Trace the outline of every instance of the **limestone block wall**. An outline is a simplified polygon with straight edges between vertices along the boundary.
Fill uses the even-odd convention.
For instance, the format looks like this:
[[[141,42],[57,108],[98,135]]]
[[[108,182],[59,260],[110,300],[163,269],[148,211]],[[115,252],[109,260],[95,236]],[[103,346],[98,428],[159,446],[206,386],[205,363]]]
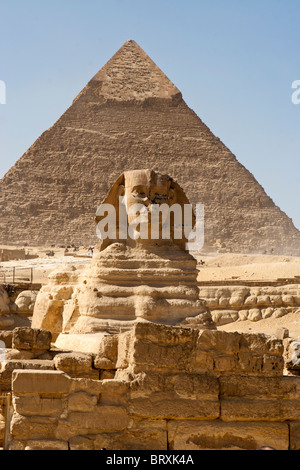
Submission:
[[[211,311],[213,319],[217,325],[222,325],[240,320],[241,321],[245,320],[258,321],[269,317],[278,318],[296,310],[300,309],[300,284],[292,284],[281,286],[256,286],[252,287],[246,286],[206,286],[200,287],[200,298],[206,301],[206,304]]]
[[[25,249],[0,249],[0,261],[3,262],[13,260],[25,260],[26,258]]]
[[[109,337],[98,356],[93,359],[98,366],[114,369],[114,378],[101,380],[70,376],[63,370],[14,370],[12,376],[13,407],[10,428],[10,449],[69,449],[74,450],[89,449],[130,450],[255,449],[262,445],[269,445],[283,450],[300,448],[300,376],[283,376],[283,341],[266,335],[230,333],[213,330],[198,330],[145,323],[139,323],[131,331]]]

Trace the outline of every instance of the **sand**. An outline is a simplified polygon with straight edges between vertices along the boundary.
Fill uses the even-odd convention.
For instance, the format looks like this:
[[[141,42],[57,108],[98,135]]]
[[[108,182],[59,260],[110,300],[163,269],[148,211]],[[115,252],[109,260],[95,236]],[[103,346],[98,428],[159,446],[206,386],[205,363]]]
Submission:
[[[300,282],[300,257],[287,256],[259,255],[233,254],[225,254],[214,256],[202,256],[196,257],[205,261],[204,265],[199,267],[199,274],[198,279],[200,282],[209,280],[213,281],[232,280],[243,280],[258,281],[275,280],[283,278],[293,278],[299,275],[299,284]]]

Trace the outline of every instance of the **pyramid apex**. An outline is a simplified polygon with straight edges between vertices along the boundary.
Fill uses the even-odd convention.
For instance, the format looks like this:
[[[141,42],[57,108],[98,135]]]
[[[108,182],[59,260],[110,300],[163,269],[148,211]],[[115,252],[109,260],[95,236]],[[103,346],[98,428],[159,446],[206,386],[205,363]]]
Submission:
[[[150,98],[171,99],[182,95],[178,89],[134,40],[131,39],[126,41],[123,45],[93,78],[84,91],[85,97],[88,92],[89,86],[93,85],[93,96],[96,87],[98,91],[97,95],[104,100],[123,101],[143,101]]]
[[[130,39],[126,41],[125,44],[128,44],[126,43],[130,44],[129,43],[135,45],[137,45],[136,41],[132,39]]]
[[[130,48],[133,49],[135,48],[139,50],[145,54],[145,53],[141,47],[136,41],[132,39],[128,39],[120,48],[117,52],[117,53],[121,51],[124,47],[124,49]]]

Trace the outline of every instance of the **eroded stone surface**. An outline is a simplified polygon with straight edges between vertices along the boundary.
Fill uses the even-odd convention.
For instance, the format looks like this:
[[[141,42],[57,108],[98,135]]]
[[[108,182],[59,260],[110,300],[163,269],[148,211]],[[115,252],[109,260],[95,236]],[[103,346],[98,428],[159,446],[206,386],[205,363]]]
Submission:
[[[97,357],[92,358],[92,364],[105,365],[105,360],[113,362],[117,372],[112,380],[96,380],[85,377],[86,370],[91,367],[91,357],[72,353],[62,355],[56,365],[70,365],[69,361],[81,371],[82,376],[75,378],[60,370],[12,369],[13,412],[11,423],[10,449],[61,449],[88,450],[113,449],[136,450],[142,449],[181,450],[240,450],[254,450],[265,444],[281,450],[298,447],[297,435],[300,419],[299,401],[300,395],[300,377],[283,376],[283,342],[289,340],[263,335],[231,333],[214,330],[201,330],[150,323],[141,323],[121,334],[107,337]]]
[[[210,312],[203,301],[199,299],[199,291],[197,281],[197,261],[186,249],[187,235],[182,228],[180,238],[174,236],[174,221],[170,225],[169,239],[164,239],[161,226],[156,239],[151,238],[153,222],[150,216],[153,204],[160,206],[163,202],[170,209],[175,204],[182,208],[188,204],[188,200],[181,188],[171,177],[147,169],[127,172],[119,177],[103,202],[112,206],[116,211],[116,239],[103,239],[100,248],[100,252],[93,257],[89,268],[79,271],[74,268],[56,271],[50,275],[49,284],[43,287],[37,297],[33,317],[32,325],[37,328],[44,328],[50,330],[56,338],[60,333],[85,334],[102,331],[116,332],[130,328],[138,321],[145,321],[172,325],[185,324],[201,328],[214,328]],[[143,225],[150,237],[129,237],[123,240],[120,234],[125,230],[121,226],[120,217],[119,198],[125,196],[124,210],[129,225],[124,228],[129,230],[132,215],[130,211],[134,204],[139,204],[146,210],[145,220],[141,221],[139,235],[141,235]],[[104,216],[97,215],[95,219],[97,224],[101,223]]]
[[[300,311],[300,288],[299,284],[290,284],[292,285],[272,286],[259,286],[255,287],[241,286],[200,286],[200,298],[204,300],[207,306],[211,311],[212,318],[217,326],[223,325],[237,321],[242,321],[249,320],[255,322],[269,317],[279,318],[293,312]]]

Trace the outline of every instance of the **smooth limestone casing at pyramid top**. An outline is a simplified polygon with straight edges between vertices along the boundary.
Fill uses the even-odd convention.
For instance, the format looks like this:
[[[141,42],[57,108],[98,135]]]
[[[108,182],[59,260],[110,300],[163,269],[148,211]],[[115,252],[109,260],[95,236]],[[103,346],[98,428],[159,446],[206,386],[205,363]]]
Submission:
[[[63,244],[97,243],[96,233],[91,221],[99,204],[110,186],[124,170],[150,168],[168,174],[177,180],[192,203],[203,203],[205,207],[205,246],[215,246],[221,242],[229,250],[243,252],[256,252],[273,249],[275,253],[300,254],[300,233],[294,226],[291,219],[275,205],[249,171],[244,168],[230,151],[183,101],[181,93],[134,41],[127,41],[99,72],[91,80],[61,117],[49,130],[45,131],[0,181],[0,208],[1,212],[0,233],[0,243]]]

